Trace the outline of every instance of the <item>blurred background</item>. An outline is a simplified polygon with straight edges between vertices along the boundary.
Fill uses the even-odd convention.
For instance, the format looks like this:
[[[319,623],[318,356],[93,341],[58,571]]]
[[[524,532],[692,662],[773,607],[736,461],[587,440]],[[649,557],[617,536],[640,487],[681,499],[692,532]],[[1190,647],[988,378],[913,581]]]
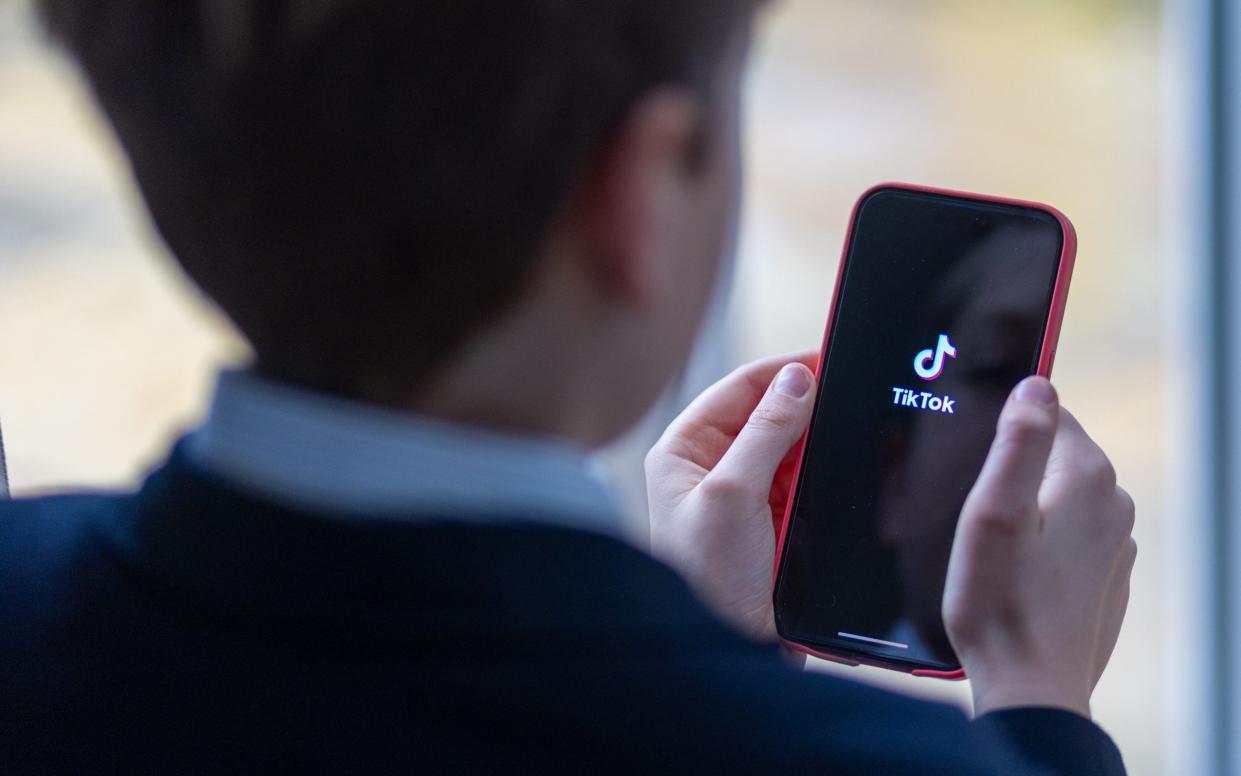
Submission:
[[[1064,210],[1077,225],[1082,244],[1055,374],[1064,400],[1109,453],[1139,506],[1139,558],[1129,618],[1111,668],[1096,696],[1096,717],[1116,738],[1134,774],[1194,773],[1204,766],[1200,710],[1174,623],[1190,628],[1203,607],[1190,586],[1177,584],[1181,553],[1166,550],[1170,536],[1196,524],[1187,514],[1198,447],[1168,395],[1181,394],[1174,343],[1192,335],[1193,291],[1183,278],[1189,239],[1174,228],[1168,192],[1176,189],[1182,146],[1195,140],[1176,120],[1179,94],[1191,92],[1193,73],[1183,67],[1175,10],[1148,0],[784,0],[768,13],[749,86],[749,189],[736,276],[684,395],[738,362],[819,344],[850,208],[861,191],[882,180],[899,180],[1046,201]],[[38,35],[27,0],[0,0],[0,410],[14,491],[23,496],[71,487],[133,486],[202,412],[216,368],[246,359],[246,346],[179,274],[146,219],[117,147],[72,69]],[[639,460],[658,423],[675,409],[675,397],[647,427],[603,457],[640,535],[643,518]],[[967,688],[881,672],[816,667],[965,705]]]

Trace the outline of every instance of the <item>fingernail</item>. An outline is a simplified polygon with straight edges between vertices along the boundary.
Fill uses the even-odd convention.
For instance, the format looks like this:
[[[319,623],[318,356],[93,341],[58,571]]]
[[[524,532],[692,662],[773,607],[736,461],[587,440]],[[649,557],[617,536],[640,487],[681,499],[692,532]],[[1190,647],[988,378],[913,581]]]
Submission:
[[[812,376],[807,368],[800,364],[789,364],[780,371],[776,378],[774,388],[776,392],[786,396],[799,399],[805,396],[811,387]]]
[[[1056,391],[1049,381],[1040,377],[1030,377],[1020,383],[1015,392],[1015,396],[1018,401],[1048,405],[1054,405],[1057,401]]]

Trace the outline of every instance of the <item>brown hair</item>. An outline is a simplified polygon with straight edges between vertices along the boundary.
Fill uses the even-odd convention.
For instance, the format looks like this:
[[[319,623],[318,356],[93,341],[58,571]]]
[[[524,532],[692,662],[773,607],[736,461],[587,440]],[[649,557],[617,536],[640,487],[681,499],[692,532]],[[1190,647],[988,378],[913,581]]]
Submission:
[[[520,293],[550,221],[614,125],[637,97],[654,87],[675,82],[703,90],[714,80],[729,43],[755,0],[42,0],[44,16],[53,32],[77,58],[128,154],[156,225],[186,271],[231,317],[254,346],[262,370],[323,390],[395,402],[407,399],[472,331],[497,315]]]

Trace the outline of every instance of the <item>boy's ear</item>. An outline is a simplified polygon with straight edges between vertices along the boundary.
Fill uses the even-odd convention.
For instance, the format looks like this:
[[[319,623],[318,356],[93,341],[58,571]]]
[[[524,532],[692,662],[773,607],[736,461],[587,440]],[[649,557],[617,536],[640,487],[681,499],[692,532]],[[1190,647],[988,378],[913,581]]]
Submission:
[[[587,176],[580,202],[582,258],[602,292],[622,303],[643,306],[661,295],[667,274],[663,261],[674,246],[676,229],[682,222],[691,193],[689,185],[700,144],[702,107],[699,99],[687,90],[665,89],[654,92],[636,102],[610,137]]]

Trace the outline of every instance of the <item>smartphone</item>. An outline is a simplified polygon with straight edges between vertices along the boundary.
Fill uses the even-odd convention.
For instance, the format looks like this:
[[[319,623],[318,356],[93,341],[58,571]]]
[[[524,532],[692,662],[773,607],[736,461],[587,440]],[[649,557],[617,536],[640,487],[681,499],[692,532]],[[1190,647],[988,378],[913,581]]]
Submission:
[[[1041,204],[900,184],[882,184],[863,194],[853,212],[818,368],[819,387],[812,422],[801,446],[777,547],[774,587],[775,618],[780,637],[792,648],[837,662],[872,665],[939,678],[965,677],[942,624],[941,603],[957,519],[993,441],[999,413],[1014,386],[1032,373],[1050,377],[1076,252],[1074,228],[1061,212]]]

